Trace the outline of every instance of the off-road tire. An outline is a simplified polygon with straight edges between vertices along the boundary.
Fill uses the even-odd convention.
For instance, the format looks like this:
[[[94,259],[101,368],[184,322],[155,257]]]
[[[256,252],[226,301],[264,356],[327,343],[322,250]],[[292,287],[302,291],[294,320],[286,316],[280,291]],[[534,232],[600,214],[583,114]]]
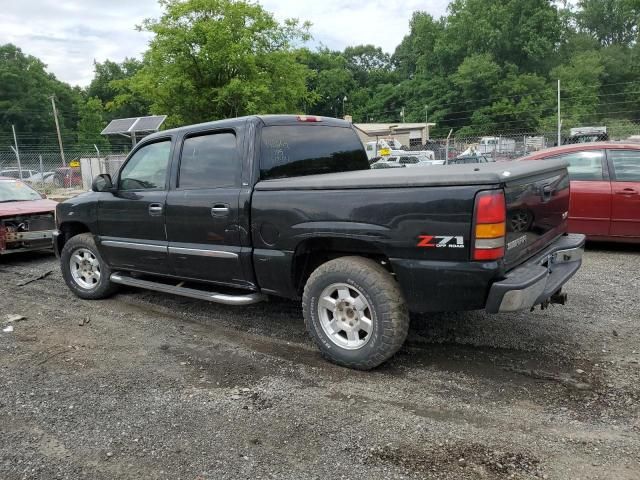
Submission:
[[[369,370],[383,363],[395,354],[405,341],[410,323],[408,309],[398,284],[390,273],[381,265],[370,259],[356,256],[349,256],[335,259],[322,264],[311,274],[305,286],[302,300],[304,319],[307,330],[325,358],[339,365],[360,370]],[[354,287],[366,298],[370,307],[373,326],[372,336],[363,347],[353,350],[342,348],[329,338],[321,323],[318,305],[321,295],[325,288],[336,283],[343,283]]]
[[[83,299],[93,300],[106,298],[114,294],[117,290],[118,286],[110,281],[111,270],[101,256],[97,248],[92,234],[88,233],[83,233],[70,238],[65,244],[60,255],[61,269],[63,277],[67,285],[75,295]],[[81,249],[88,250],[93,254],[99,263],[101,273],[100,278],[95,287],[88,289],[82,288],[74,279],[71,272],[70,261],[73,254]]]

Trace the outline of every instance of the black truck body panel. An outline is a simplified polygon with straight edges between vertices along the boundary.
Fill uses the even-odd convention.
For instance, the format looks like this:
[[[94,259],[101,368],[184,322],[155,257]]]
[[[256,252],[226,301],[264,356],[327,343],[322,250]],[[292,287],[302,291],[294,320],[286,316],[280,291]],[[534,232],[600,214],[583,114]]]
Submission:
[[[68,236],[86,230],[95,236],[100,253],[114,269],[237,288],[299,299],[311,253],[318,250],[328,255],[366,255],[382,262],[396,277],[410,309],[418,312],[481,309],[505,292],[491,286],[508,278],[510,272],[561,240],[566,228],[569,186],[565,163],[560,161],[498,163],[440,166],[409,169],[362,170],[265,180],[260,179],[265,153],[261,140],[264,128],[296,126],[297,135],[310,129],[329,128],[357,138],[352,126],[345,121],[325,118],[316,123],[290,115],[239,118],[180,128],[151,135],[138,144],[113,180],[113,191],[88,193],[59,204],[57,214],[59,232],[55,250],[59,252]],[[214,137],[225,132],[235,135],[234,179],[223,186],[187,187],[181,185],[182,163],[189,153],[185,143],[191,137]],[[487,190],[504,191],[507,212],[505,258],[491,261],[472,261],[475,204],[478,193]],[[124,191],[120,188],[123,172],[132,159],[143,156],[146,148],[167,138],[171,141],[165,185]],[[443,238],[442,248],[420,248],[420,238],[426,234]],[[288,161],[289,148],[286,137],[278,145],[278,161]],[[538,264],[526,267],[527,273],[540,280]],[[556,274],[554,282],[564,283]]]

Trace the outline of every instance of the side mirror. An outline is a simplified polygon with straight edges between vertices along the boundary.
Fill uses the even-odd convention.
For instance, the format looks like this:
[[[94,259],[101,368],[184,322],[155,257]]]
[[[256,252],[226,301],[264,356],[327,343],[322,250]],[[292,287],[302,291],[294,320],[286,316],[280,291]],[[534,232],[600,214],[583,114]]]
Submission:
[[[92,191],[97,192],[107,192],[113,190],[113,186],[111,176],[108,174],[98,174],[94,179],[92,183]]]

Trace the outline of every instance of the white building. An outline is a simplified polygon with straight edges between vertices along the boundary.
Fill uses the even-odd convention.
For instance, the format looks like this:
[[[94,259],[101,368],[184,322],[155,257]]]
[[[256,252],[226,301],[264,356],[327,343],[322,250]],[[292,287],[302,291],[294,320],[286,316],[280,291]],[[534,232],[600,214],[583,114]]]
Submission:
[[[363,143],[371,142],[383,138],[394,138],[399,141],[402,145],[409,146],[413,146],[424,145],[429,138],[429,130],[437,124],[433,123],[371,123],[367,124],[363,123],[354,124],[354,125]],[[347,121],[350,118],[346,117]]]

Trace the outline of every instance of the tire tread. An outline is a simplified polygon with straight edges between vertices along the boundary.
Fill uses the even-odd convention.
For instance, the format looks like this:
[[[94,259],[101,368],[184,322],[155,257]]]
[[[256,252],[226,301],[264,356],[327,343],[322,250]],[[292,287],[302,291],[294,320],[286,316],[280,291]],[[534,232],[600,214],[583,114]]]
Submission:
[[[307,330],[320,350],[323,357],[335,363],[352,369],[367,370],[374,368],[390,358],[401,348],[407,336],[409,325],[409,314],[401,291],[398,284],[391,274],[380,264],[368,258],[356,256],[347,256],[329,261],[319,266],[310,276],[305,286],[302,300],[305,324]],[[376,314],[382,320],[380,336],[382,340],[376,352],[361,360],[355,360],[349,361],[334,354],[333,350],[326,350],[314,333],[315,326],[311,324],[313,313],[309,311],[311,287],[328,274],[354,275],[363,279],[371,286],[368,294],[372,297],[379,299]]]

